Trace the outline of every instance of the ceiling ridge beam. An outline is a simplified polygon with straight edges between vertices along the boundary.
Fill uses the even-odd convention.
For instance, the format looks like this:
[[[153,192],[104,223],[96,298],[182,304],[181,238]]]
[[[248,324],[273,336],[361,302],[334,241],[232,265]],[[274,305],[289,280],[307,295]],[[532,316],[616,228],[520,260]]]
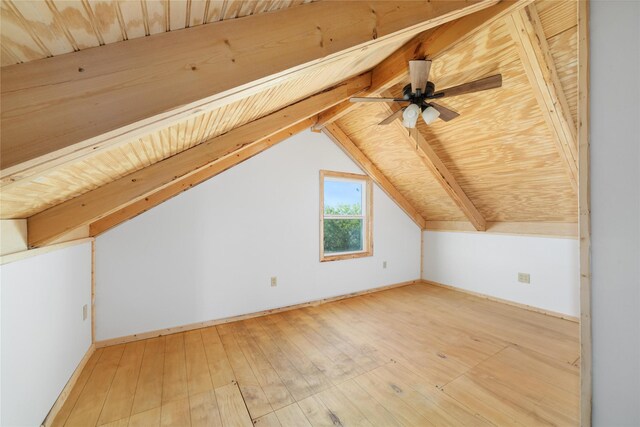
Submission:
[[[531,4],[525,8],[515,12],[505,19],[508,28],[517,48],[520,58],[544,118],[551,132],[573,189],[577,192],[578,173],[577,130],[569,109],[568,103],[557,72],[554,60],[550,53],[548,44],[535,5]]]
[[[37,247],[46,244],[68,231],[98,221],[106,216],[171,185],[179,179],[184,179],[212,166],[212,164],[228,156],[238,159],[237,150],[264,140],[286,128],[297,124],[317,114],[328,106],[334,105],[354,95],[370,85],[371,74],[367,73],[351,79],[329,90],[324,91],[283,109],[246,124],[154,164],[125,176],[32,216],[27,221],[29,247]]]
[[[410,136],[406,129],[398,121],[398,126],[404,130],[405,138],[416,150],[419,156],[423,162],[432,173],[435,178],[446,192],[460,209],[477,231],[486,231],[486,222],[484,218],[457,182],[455,178],[425,139],[419,131],[415,132],[415,139]]]
[[[435,60],[456,45],[497,21],[504,18],[531,3],[534,0],[506,0],[490,7],[426,31],[418,35],[397,50],[375,67],[372,71],[372,86],[360,96],[376,96],[399,83],[408,82],[408,61],[416,59],[428,59]],[[321,113],[318,118],[318,123],[314,126],[314,130],[319,130],[326,125],[337,120],[360,107],[361,103],[353,103],[346,101],[331,108]]]
[[[430,145],[416,127],[411,132],[397,119],[386,126],[396,126],[406,142],[411,145],[427,168],[432,172],[433,176],[462,212],[477,231],[486,231],[486,221],[482,215],[457,182],[454,176],[448,169]],[[387,106],[388,113],[384,115],[387,116],[401,108],[395,103]],[[390,92],[383,92],[382,96],[390,96]]]
[[[353,2],[315,2],[264,14],[258,14],[234,20],[226,20],[106,45],[45,59],[2,67],[2,106],[1,117],[2,137],[0,175],[4,181],[14,177],[22,178],[34,169],[39,170],[51,164],[63,164],[68,157],[77,159],[99,147],[120,143],[188,118],[195,114],[257,93],[302,73],[312,71],[325,62],[385,43],[394,42],[490,6],[498,0],[478,0],[433,2],[379,1],[370,0]]]
[[[329,123],[323,128],[323,132],[351,158],[402,210],[422,229],[424,229],[426,221],[419,212],[395,187],[373,162],[360,150],[346,133],[335,123]]]

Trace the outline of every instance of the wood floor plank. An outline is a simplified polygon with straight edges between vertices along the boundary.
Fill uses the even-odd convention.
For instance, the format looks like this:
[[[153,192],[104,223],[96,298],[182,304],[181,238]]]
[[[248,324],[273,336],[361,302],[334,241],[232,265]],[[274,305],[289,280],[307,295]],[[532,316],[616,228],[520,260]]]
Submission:
[[[236,380],[233,371],[218,333],[217,328],[214,326],[200,330],[209,368],[212,383],[214,388],[221,387],[230,384]]]
[[[509,346],[494,357],[486,361],[483,366],[492,369],[503,369],[507,371],[522,374],[531,375],[550,386],[559,388],[575,396],[579,396],[579,389],[580,373],[577,364],[568,364],[526,348],[514,346]]]
[[[417,412],[409,405],[400,398],[389,384],[371,373],[371,371],[353,379],[357,384],[366,391],[378,402],[388,410],[401,425],[414,426],[433,426],[434,424]]]
[[[143,357],[132,409],[131,413],[136,414],[160,407],[162,402],[162,396],[165,350],[165,337],[159,337],[147,340]]]
[[[438,353],[458,361],[467,367],[471,367],[498,352],[508,344],[502,340],[483,334],[470,334],[467,329],[457,327],[444,319],[441,320],[432,316],[428,316],[422,311],[411,313],[409,302],[405,300],[398,301],[397,298],[392,295],[384,297],[373,294],[358,301],[354,301],[352,308],[357,308],[358,305],[362,305],[365,312],[377,311],[379,317],[393,317],[398,324],[396,327],[404,341],[414,341],[420,344],[424,349],[433,348]],[[424,331],[429,330],[429,334],[425,334]],[[397,328],[397,326],[404,325],[405,327]]]
[[[469,367],[465,364],[439,350],[437,345],[423,344],[419,336],[408,336],[402,328],[398,328],[396,323],[385,325],[385,322],[374,321],[370,322],[356,322],[353,313],[346,311],[345,315],[349,324],[360,334],[366,337],[375,345],[392,358],[411,368],[414,372],[433,385],[443,385],[467,371]],[[430,334],[433,328],[429,328]]]
[[[104,424],[99,424],[100,427],[127,427],[129,424],[129,416],[125,418],[121,419]]]
[[[295,403],[275,411],[279,421],[283,427],[311,427],[311,425],[297,403]]]
[[[539,415],[553,424],[560,425],[570,425],[579,423],[579,406],[575,395],[567,392],[558,387],[546,383],[537,378],[534,372],[524,372],[512,369],[497,359],[493,361],[489,361],[473,368],[466,375],[475,380],[492,392],[509,396],[513,399],[517,398],[520,406]]]
[[[140,368],[145,348],[146,341],[139,341],[126,344],[123,354],[121,358],[116,372],[98,421],[98,425],[105,424],[130,416],[136,390]]]
[[[92,426],[96,425],[105,400],[124,350],[125,344],[109,347],[104,349],[100,358],[79,397],[65,425],[72,427],[78,426],[79,427]]]
[[[186,366],[185,355],[184,334],[182,333],[165,336],[165,352],[163,376],[163,382],[162,401],[163,405],[167,402],[174,400],[187,398],[188,394],[188,388]]]
[[[255,426],[264,427],[281,427],[281,424],[275,412],[271,413],[263,416],[253,421]]]
[[[348,380],[336,386],[363,414],[373,426],[387,427],[402,426],[403,424],[398,421],[384,406],[377,401],[353,380]]]
[[[575,365],[578,331],[574,323],[442,288],[422,285],[412,285],[344,300],[98,350],[87,364],[53,425],[57,426],[215,426],[316,426],[355,425],[398,426],[464,425],[475,426],[506,425],[514,426],[579,425],[579,367]]]
[[[217,427],[222,426],[221,420],[215,393],[214,389],[189,396],[190,404],[190,415],[192,427]]]
[[[248,427],[252,426],[252,421],[242,396],[238,387],[236,384],[228,384],[228,385],[215,389],[215,392],[218,404],[222,425],[226,427]]]
[[[213,387],[209,370],[207,358],[202,339],[200,330],[185,332],[185,354],[187,377],[188,391],[190,395],[198,394],[207,391],[213,390]]]
[[[264,354],[246,328],[244,321],[232,323],[228,325],[233,331],[238,345],[239,345],[252,369],[255,376],[270,404],[273,409],[278,409],[295,402],[288,390]]]
[[[331,367],[324,371],[333,378],[339,381],[340,378],[347,376],[351,378],[364,372],[353,359],[327,341],[310,326],[307,319],[298,315],[297,311],[275,315],[275,321],[277,325],[287,336],[291,336],[296,340],[296,344],[305,349],[306,353],[315,356],[314,364],[321,369],[327,366]],[[313,348],[318,349],[318,354]]]
[[[161,427],[187,427],[191,425],[189,400],[188,396],[177,400],[173,400],[163,404],[161,408]]]
[[[264,392],[242,350],[236,341],[232,328],[227,325],[218,325],[221,340],[228,356],[242,396],[245,402],[252,419],[255,419],[274,411],[273,410]]]
[[[348,339],[316,312],[313,312],[306,308],[296,313],[300,318],[307,318],[307,324],[326,340],[329,344],[334,346],[340,351],[346,354],[365,372],[376,368],[379,364],[374,360],[364,354]]]
[[[247,322],[250,326],[254,337],[260,345],[266,349],[271,363],[283,379],[288,379],[285,383],[292,393],[296,401],[300,400],[325,389],[329,388],[333,385],[329,377],[317,367],[310,357],[292,341],[294,333],[286,333],[277,325],[273,318],[261,320],[253,319]]]
[[[94,369],[102,354],[103,349],[97,349],[91,357],[78,377],[78,379],[75,385],[72,389],[61,409],[52,423],[52,427],[62,427],[66,422],[70,414]]]
[[[162,409],[159,405],[158,407],[142,412],[132,415],[129,419],[129,427],[156,427],[160,426],[161,418],[161,409]]]
[[[260,348],[271,365],[276,372],[295,401],[298,401],[309,396],[319,390],[311,386],[304,372],[297,368],[294,364],[299,365],[299,360],[302,356],[296,353],[286,340],[272,325],[267,323],[267,319],[254,322],[247,321],[247,326],[252,337]],[[263,320],[269,327],[264,329],[261,324]]]
[[[354,328],[348,322],[344,322],[336,313],[339,312],[344,313],[349,311],[350,305],[348,301],[340,301],[331,306],[327,306],[325,311],[318,307],[311,307],[307,310],[311,315],[330,335],[334,336],[336,340],[347,343],[347,348],[352,348],[354,352],[351,357],[360,365],[365,372],[387,363],[389,359],[388,355],[384,354],[367,339],[356,332]]]
[[[462,404],[479,414],[484,418],[496,425],[549,426],[554,425],[522,405],[521,399],[512,393],[500,393],[492,389],[476,379],[471,378],[465,374],[444,387],[443,391],[447,394],[455,399]]]
[[[334,305],[326,307],[326,310],[321,310],[317,307],[310,309],[319,319],[324,319],[327,325],[331,325],[338,336],[344,337],[345,340],[350,342],[360,353],[364,357],[373,361],[373,366],[365,366],[365,370],[370,370],[375,367],[383,365],[389,362],[390,356],[375,345],[365,336],[358,333],[352,322],[361,323],[368,321],[373,321],[376,315],[365,310],[359,313],[366,319],[355,319],[345,320],[345,315],[350,313],[360,303],[356,300],[343,300]],[[367,295],[362,296],[367,298]]]
[[[336,384],[358,375],[363,372],[358,369],[356,364],[344,354],[339,358],[333,360],[326,354],[322,350],[321,346],[310,341],[301,330],[278,316],[271,316],[271,324],[268,319],[264,322],[264,326],[268,333],[272,334],[280,346],[284,348],[285,354],[294,356],[298,353],[293,349],[298,349],[304,356],[296,356],[291,362],[295,364],[300,362],[304,364],[312,364],[317,371],[325,376],[327,379],[319,379],[316,386],[316,381],[310,381],[313,383],[312,390],[317,392]]]
[[[304,414],[313,426],[370,426],[372,425],[357,407],[352,404],[341,391],[334,387],[321,392],[299,402],[298,403]]]
[[[460,424],[481,426],[486,425],[492,425],[488,421],[480,416],[476,413],[444,393],[440,387],[435,387],[428,382],[423,380],[423,377],[415,374],[415,372],[408,369],[400,363],[386,365],[384,370],[387,371],[387,375],[399,380],[423,396],[431,401],[442,410],[454,417]]]
[[[455,425],[492,426],[489,422],[461,405],[456,401],[435,388],[423,387],[419,381],[415,381],[411,374],[406,372],[391,364],[377,369],[371,373],[386,382],[395,393],[415,411],[423,416],[435,425]]]

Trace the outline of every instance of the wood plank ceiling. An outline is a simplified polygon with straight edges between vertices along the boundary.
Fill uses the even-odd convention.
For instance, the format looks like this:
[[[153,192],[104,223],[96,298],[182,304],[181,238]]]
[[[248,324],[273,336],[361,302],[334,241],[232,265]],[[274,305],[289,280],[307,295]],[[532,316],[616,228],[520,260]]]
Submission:
[[[577,221],[577,195],[571,186],[549,129],[544,120],[514,43],[502,19],[445,52],[432,66],[430,78],[440,89],[501,72],[504,86],[497,90],[451,98],[442,103],[461,113],[460,117],[449,123],[438,121],[428,126],[419,120],[419,130],[486,220],[492,222],[564,222],[573,223]],[[466,221],[465,215],[447,195],[432,174],[423,166],[416,149],[398,134],[405,131],[401,126],[377,126],[378,122],[390,114],[387,105],[367,103],[338,120],[337,124],[428,221]],[[577,95],[577,26],[576,3],[567,1],[540,0],[535,2],[575,124]],[[400,96],[403,84],[398,84],[390,91],[396,96]]]
[[[108,44],[215,22],[283,9],[316,0],[142,0],[138,1],[96,0],[68,1],[61,0],[39,1],[1,0],[2,23],[1,40],[2,47],[1,66],[30,61]]]
[[[429,126],[419,125],[420,132],[487,222],[552,222],[575,223],[577,219],[577,197],[562,162],[551,131],[544,118],[504,18],[478,31],[439,55],[432,68],[430,79],[441,88],[499,72],[503,75],[504,85],[502,89],[447,100],[447,105],[461,113],[461,117],[450,123],[439,121]],[[403,36],[380,42],[370,49],[361,49],[294,74],[262,92],[192,116],[188,119],[83,158],[38,173],[28,179],[3,182],[0,194],[0,217],[4,219],[29,217],[142,169],[308,97],[349,78],[370,70],[416,35],[408,30]],[[97,1],[68,2],[64,1],[28,2],[2,0],[2,66],[26,62],[101,45],[206,23],[297,6],[308,1],[297,0],[265,1],[168,1],[143,0],[139,2]],[[414,145],[401,133],[407,131],[401,126],[376,126],[390,111],[386,105],[366,104],[341,117],[336,123],[426,221],[468,221],[464,214],[421,160]],[[537,0],[531,7],[536,7],[571,116],[576,124],[577,88],[577,27],[576,4],[571,1]],[[402,85],[395,85],[390,91],[400,93]]]

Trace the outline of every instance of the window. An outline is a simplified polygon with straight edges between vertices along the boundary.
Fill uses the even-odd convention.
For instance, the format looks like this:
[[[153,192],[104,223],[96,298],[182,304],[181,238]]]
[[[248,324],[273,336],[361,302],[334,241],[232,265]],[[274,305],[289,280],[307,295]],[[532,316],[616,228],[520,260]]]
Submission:
[[[338,172],[320,171],[320,207],[321,211],[320,224],[320,261],[327,261],[372,256],[372,187],[371,180],[365,175]]]

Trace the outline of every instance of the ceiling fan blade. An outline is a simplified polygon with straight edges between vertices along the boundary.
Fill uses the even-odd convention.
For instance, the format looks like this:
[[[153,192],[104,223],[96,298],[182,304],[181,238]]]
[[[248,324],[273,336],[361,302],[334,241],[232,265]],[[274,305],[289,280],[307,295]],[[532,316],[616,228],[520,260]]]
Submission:
[[[454,119],[460,115],[459,113],[455,111],[436,103],[431,102],[429,105],[436,109],[440,114],[439,118],[444,121],[447,122]]]
[[[352,97],[351,99],[350,97],[350,102],[396,102],[409,101],[401,98],[395,98],[385,97],[381,98],[365,97]]]
[[[403,109],[399,109],[399,110],[393,113],[385,119],[380,122],[379,125],[386,125],[391,123],[395,120],[401,117],[403,113]]]
[[[454,96],[497,88],[502,87],[502,76],[498,74],[471,82],[466,83],[442,90],[434,93],[433,98],[449,97]]]
[[[411,89],[413,93],[416,93],[417,89],[420,89],[424,94],[428,78],[431,65],[431,61],[427,60],[413,60],[409,62],[409,69],[411,84]]]

